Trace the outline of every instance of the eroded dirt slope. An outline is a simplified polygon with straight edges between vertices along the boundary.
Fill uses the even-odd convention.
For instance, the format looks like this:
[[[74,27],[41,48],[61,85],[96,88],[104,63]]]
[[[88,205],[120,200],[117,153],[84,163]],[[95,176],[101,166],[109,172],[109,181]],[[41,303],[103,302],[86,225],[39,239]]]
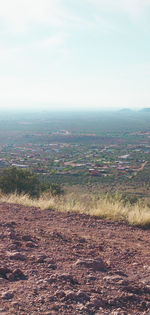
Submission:
[[[122,223],[114,223],[85,215],[81,215],[68,213],[60,213],[49,210],[42,210],[16,205],[0,204],[0,314],[10,315],[49,314],[97,314],[112,314],[117,315],[122,314],[150,314],[150,231],[128,226]]]

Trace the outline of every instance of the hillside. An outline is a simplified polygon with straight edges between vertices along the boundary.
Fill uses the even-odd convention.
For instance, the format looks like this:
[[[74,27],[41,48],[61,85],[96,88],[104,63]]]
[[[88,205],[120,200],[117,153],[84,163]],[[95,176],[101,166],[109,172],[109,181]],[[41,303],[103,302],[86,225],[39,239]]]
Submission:
[[[32,314],[62,314],[66,315],[77,314],[119,314],[149,314],[150,302],[150,266],[149,268],[150,254],[149,250],[150,246],[149,230],[145,230],[120,223],[113,223],[108,220],[103,220],[83,214],[62,213],[51,210],[41,210],[37,208],[30,208],[14,204],[0,203],[0,236],[1,240],[0,249],[1,266],[0,267],[0,314],[11,314],[15,315]]]

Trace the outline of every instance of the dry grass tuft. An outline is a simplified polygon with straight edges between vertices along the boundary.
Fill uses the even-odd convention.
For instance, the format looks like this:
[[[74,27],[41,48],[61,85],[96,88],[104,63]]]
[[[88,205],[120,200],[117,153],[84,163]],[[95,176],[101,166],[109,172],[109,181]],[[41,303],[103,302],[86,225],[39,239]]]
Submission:
[[[22,195],[12,194],[8,195],[0,194],[0,201],[15,204],[19,204],[30,207],[38,207],[41,209],[51,209],[62,212],[70,212],[83,213],[92,215],[117,221],[124,221],[132,225],[141,226],[143,227],[150,226],[150,208],[146,204],[138,202],[134,204],[127,203],[123,203],[119,196],[116,194],[115,198],[108,198],[108,194],[102,195],[96,195],[92,193],[86,193],[79,191],[77,192],[69,192],[62,196],[53,196],[49,194],[44,194],[38,199],[32,199],[27,195],[20,194]]]

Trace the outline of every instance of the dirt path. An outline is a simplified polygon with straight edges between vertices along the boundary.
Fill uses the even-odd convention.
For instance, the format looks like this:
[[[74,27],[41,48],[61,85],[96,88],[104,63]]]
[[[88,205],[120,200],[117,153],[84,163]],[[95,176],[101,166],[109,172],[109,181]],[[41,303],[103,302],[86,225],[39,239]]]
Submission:
[[[139,228],[130,227],[121,223],[114,223],[85,215],[72,214],[68,213],[60,213],[49,210],[42,211],[38,209],[25,207],[17,205],[0,204],[0,259],[1,263],[0,268],[0,314],[15,315],[62,314],[66,315],[77,314],[91,314],[95,315],[108,314],[112,314],[117,315],[122,314],[150,314],[150,234],[149,230],[143,230]]]
[[[145,161],[138,170],[138,171],[142,171],[146,165],[147,165],[148,161]]]

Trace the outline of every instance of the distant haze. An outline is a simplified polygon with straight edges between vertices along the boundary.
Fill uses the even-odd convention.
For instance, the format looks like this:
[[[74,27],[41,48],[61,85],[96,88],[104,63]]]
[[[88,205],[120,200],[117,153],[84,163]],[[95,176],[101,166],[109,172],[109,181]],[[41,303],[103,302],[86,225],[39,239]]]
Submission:
[[[150,95],[149,91],[150,73],[150,43],[149,39],[150,29],[150,0],[43,0],[6,0],[0,2],[0,109],[20,109],[20,108],[37,110],[48,109],[62,110],[75,109],[137,109],[150,107]]]

